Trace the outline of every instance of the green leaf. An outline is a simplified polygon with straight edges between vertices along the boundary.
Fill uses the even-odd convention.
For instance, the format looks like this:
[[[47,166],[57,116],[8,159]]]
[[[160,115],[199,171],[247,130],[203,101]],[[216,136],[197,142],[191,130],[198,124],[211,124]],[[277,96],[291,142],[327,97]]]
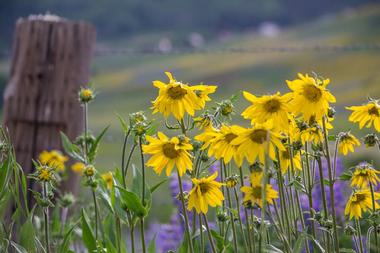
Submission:
[[[155,253],[156,251],[156,235],[154,235],[154,236],[150,242],[148,246],[148,253]]]
[[[1,194],[7,185],[8,177],[11,163],[10,161],[11,159],[9,158],[5,160],[4,160],[0,169],[0,192]]]
[[[295,243],[294,244],[293,249],[293,253],[300,253],[302,250],[305,240],[306,237],[304,233],[301,233],[298,237]]]
[[[187,253],[188,251],[188,238],[186,233],[184,233],[182,242],[179,247],[177,251],[177,253]]]
[[[328,141],[335,141],[337,137],[336,135],[328,135]]]
[[[92,163],[96,155],[99,144],[104,135],[109,128],[109,126],[105,127],[102,132],[97,136],[95,140],[92,144],[90,149],[88,153],[88,157],[91,164]]]
[[[80,155],[80,151],[78,147],[72,143],[66,135],[62,132],[60,132],[62,145],[66,153],[71,157],[79,161],[84,162],[84,158]]]
[[[224,250],[225,246],[224,238],[217,232],[213,230],[211,230],[212,237],[215,239],[217,248],[218,250],[218,252],[222,252]]]
[[[150,188],[150,192],[152,193],[156,190],[163,184],[168,180],[166,179],[165,179],[161,181],[155,185],[151,187]]]
[[[133,179],[132,184],[132,191],[138,195],[139,196],[143,195],[142,194],[142,176],[140,172],[141,171],[137,169],[133,163],[132,166]],[[145,207],[147,212],[149,212],[151,205],[151,192],[148,186],[148,184],[145,184]]]
[[[121,115],[117,114],[116,115],[118,118],[121,126],[124,133],[125,134],[127,134],[129,130],[128,124],[127,123],[123,118]]]
[[[28,252],[25,248],[18,244],[12,241],[10,243],[12,247],[16,250],[17,253],[28,253]]]
[[[84,209],[82,209],[81,223],[82,229],[82,238],[83,242],[87,248],[89,252],[92,252],[96,251],[96,242],[93,231],[92,230],[89,224],[89,220],[87,215]]]
[[[147,212],[147,211],[142,204],[141,200],[140,199],[137,194],[133,193],[135,192],[128,191],[122,188],[117,186],[117,187],[120,191],[122,199],[125,203],[126,204],[128,209],[132,211],[136,216],[142,218],[146,216]]]
[[[100,189],[97,191],[101,194],[99,194],[100,198],[111,213],[114,213],[114,210],[113,205],[111,201],[110,195],[108,193],[101,189]]]
[[[270,244],[267,244],[266,248],[266,252],[271,253],[283,253],[283,251],[274,246]]]
[[[78,221],[66,232],[64,236],[61,244],[59,248],[59,253],[67,253],[69,249],[70,244],[72,236],[72,234],[79,221]]]
[[[340,180],[345,181],[350,181],[352,177],[352,173],[348,172],[345,172],[341,174],[339,178]]]
[[[36,252],[35,238],[36,236],[35,229],[33,224],[31,214],[30,217],[28,217],[25,223],[21,226],[20,231],[20,245],[28,251],[26,252],[32,252],[30,253]]]
[[[158,126],[157,124],[151,124],[147,130],[146,133],[146,135],[152,135],[156,133]]]

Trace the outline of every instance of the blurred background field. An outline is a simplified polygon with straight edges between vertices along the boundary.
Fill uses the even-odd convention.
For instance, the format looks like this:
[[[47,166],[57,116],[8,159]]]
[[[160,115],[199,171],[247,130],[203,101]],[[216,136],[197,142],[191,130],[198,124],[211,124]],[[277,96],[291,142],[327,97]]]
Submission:
[[[359,134],[358,127],[347,122],[348,113],[343,107],[365,102],[367,97],[380,98],[380,49],[372,45],[380,45],[380,5],[370,1],[349,1],[344,5],[331,1],[321,1],[320,8],[296,1],[285,1],[288,7],[280,12],[282,7],[281,1],[269,1],[273,6],[266,6],[262,12],[250,6],[220,6],[219,19],[225,22],[218,23],[212,13],[207,21],[207,14],[189,17],[175,10],[189,8],[190,13],[197,12],[196,3],[211,12],[216,10],[206,8],[204,3],[197,2],[181,6],[174,5],[169,8],[169,1],[162,1],[162,7],[150,1],[144,4],[150,7],[151,14],[158,17],[146,17],[148,12],[134,13],[140,9],[127,8],[122,17],[119,11],[111,8],[119,1],[109,1],[108,11],[100,10],[107,1],[90,1],[100,6],[86,9],[90,5],[89,1],[74,4],[74,1],[64,1],[59,4],[53,1],[40,1],[33,7],[16,2],[0,4],[2,16],[13,3],[16,14],[11,12],[1,27],[1,39],[5,38],[0,46],[2,52],[0,60],[0,83],[2,91],[7,80],[11,42],[11,31],[16,17],[36,12],[50,11],[69,18],[84,19],[94,23],[98,30],[97,47],[92,66],[92,81],[97,91],[97,99],[90,107],[90,126],[96,134],[105,126],[111,125],[106,137],[99,151],[97,166],[100,170],[112,170],[120,164],[122,137],[116,114],[127,117],[129,113],[142,110],[150,114],[151,101],[157,96],[157,91],[152,85],[153,80],[167,81],[163,71],[171,71],[177,79],[193,84],[203,83],[218,85],[218,89],[209,105],[245,90],[258,95],[272,93],[276,91],[288,92],[285,80],[295,78],[298,72],[305,73],[316,72],[331,79],[330,89],[337,98],[335,128],[332,133],[349,130]],[[172,202],[164,185],[153,204],[162,210],[153,216],[166,221],[170,215],[164,211],[169,209]],[[350,156],[345,161],[346,166],[353,166],[355,161],[366,159],[380,161],[375,154],[376,150],[361,149],[354,157]],[[239,116],[242,109],[249,104],[240,96],[236,106],[236,114],[233,123],[250,124]],[[149,172],[149,182],[153,184],[161,179]],[[227,5],[226,1],[210,1],[212,6]],[[162,117],[153,114],[152,119],[161,125]],[[365,130],[358,135],[362,136],[369,131]],[[244,5],[248,1],[236,1]],[[139,5],[132,0],[134,8]],[[79,16],[82,9],[84,16]]]

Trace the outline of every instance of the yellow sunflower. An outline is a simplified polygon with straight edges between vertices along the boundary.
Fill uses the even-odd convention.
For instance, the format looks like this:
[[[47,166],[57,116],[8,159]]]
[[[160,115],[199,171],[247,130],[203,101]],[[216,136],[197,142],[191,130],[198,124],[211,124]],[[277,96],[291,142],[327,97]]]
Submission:
[[[377,185],[380,180],[377,174],[380,174],[380,172],[375,169],[369,164],[365,162],[356,166],[351,179],[351,186],[356,186],[360,188],[364,188],[368,187],[369,183],[372,183],[373,185]]]
[[[169,79],[169,83],[167,84],[160,81],[153,81],[153,85],[159,89],[159,94],[157,98],[153,101],[153,113],[161,112],[165,117],[167,117],[172,114],[178,121],[183,118],[186,111],[189,115],[193,116],[196,108],[199,107],[197,103],[198,98],[192,89],[187,85],[175,80],[170,72],[165,72]]]
[[[102,179],[106,182],[107,188],[111,189],[113,185],[113,176],[112,172],[107,172],[102,174],[101,175]]]
[[[198,107],[195,109],[203,109],[205,106],[206,102],[211,101],[211,99],[208,95],[213,93],[216,91],[217,87],[218,86],[206,85],[193,85],[195,86],[190,86],[191,90],[195,93],[198,99],[196,100]]]
[[[241,128],[236,132],[238,136],[229,143],[232,145],[238,145],[239,147],[237,150],[238,153],[246,158],[250,164],[254,163],[257,157],[261,163],[265,163],[265,155],[267,154],[272,160],[276,160],[275,155],[275,146],[281,151],[286,150],[280,139],[280,134],[272,131],[273,127],[272,122],[267,122],[263,124],[256,124],[249,129]]]
[[[224,163],[227,164],[231,161],[232,157],[239,168],[243,161],[243,157],[240,152],[237,152],[239,145],[232,145],[231,143],[238,135],[238,134],[244,130],[242,127],[235,125],[232,126],[222,125],[219,130],[213,129],[208,129],[203,133],[195,137],[195,139],[204,142],[202,149],[209,147],[208,152],[208,156],[215,156],[216,159],[223,159]]]
[[[80,175],[83,175],[83,173],[85,169],[86,165],[84,163],[80,162],[78,162],[74,163],[71,167],[71,170]]]
[[[291,168],[291,153],[289,147],[288,147],[284,150],[279,152],[280,162],[281,171],[283,174],[286,173],[289,168]],[[300,171],[302,170],[301,159],[300,153],[298,152],[294,153],[293,151],[293,157],[292,157],[294,169]]]
[[[367,209],[372,209],[372,200],[371,191],[367,188],[363,189],[360,189],[352,193],[352,194],[347,202],[345,209],[345,215],[349,215],[350,220],[354,217],[358,219],[362,217],[362,212],[366,212]],[[374,194],[375,201],[376,201],[380,199],[380,193],[376,192]],[[375,208],[378,209],[379,207],[379,203],[375,202]]]
[[[248,92],[244,91],[243,94],[248,101],[252,103],[249,107],[245,109],[241,115],[246,119],[251,119],[251,124],[260,123],[260,124],[264,123],[269,120],[273,120],[278,128],[279,129],[283,129],[285,130],[289,128],[289,113],[290,109],[289,102],[291,98],[291,93],[289,93],[282,95],[278,92],[273,95],[267,95],[258,97]]]
[[[360,106],[356,106],[346,107],[346,109],[353,111],[351,115],[349,117],[349,121],[356,123],[360,123],[359,124],[360,129],[364,127],[366,125],[367,128],[369,128],[373,125],[377,132],[380,132],[380,106],[377,100],[372,100],[367,103],[367,104]]]
[[[321,143],[323,140],[323,135],[322,131],[319,126],[312,126],[314,127],[309,127],[303,130],[302,130],[298,133],[299,137],[299,138],[302,142],[303,143],[307,142],[311,142],[315,144]]]
[[[354,146],[360,146],[360,142],[355,136],[348,132],[344,133],[340,133],[338,139],[339,137],[338,149],[339,153],[344,154],[342,155],[347,155],[349,151],[352,152],[354,152]]]
[[[251,176],[251,186],[245,186],[241,187],[241,192],[245,193],[243,201],[245,203],[250,202],[253,206],[256,202],[260,208],[263,204],[262,193],[262,188],[263,190],[262,181],[263,173],[253,173]],[[275,190],[273,188],[270,184],[267,184],[265,188],[266,190],[266,202],[269,204],[273,204],[273,200],[279,197],[278,192]]]
[[[193,148],[189,141],[189,138],[183,136],[177,137],[173,137],[170,139],[164,134],[161,132],[157,133],[158,138],[150,136],[145,137],[150,144],[143,145],[143,153],[148,154],[154,155],[147,161],[146,165],[153,168],[153,169],[157,174],[161,174],[162,170],[166,167],[166,175],[169,176],[174,166],[176,167],[181,177],[187,170],[192,170],[192,162],[190,158],[189,150],[192,150]]]
[[[218,174],[216,171],[214,174],[208,177],[204,177],[199,179],[194,178],[192,179],[193,187],[189,193],[188,204],[188,210],[195,208],[197,213],[202,213],[206,214],[208,211],[208,206],[214,207],[217,206],[221,206],[224,199],[223,193],[219,188],[223,185],[215,180]]]
[[[298,115],[302,115],[304,120],[308,122],[313,116],[317,120],[319,120],[326,115],[329,107],[329,103],[335,103],[336,101],[335,97],[331,94],[327,88],[326,88],[330,81],[329,79],[324,79],[314,78],[308,75],[303,75],[299,73],[298,75],[299,79],[296,79],[292,81],[287,81],[288,86],[293,92],[293,98],[291,102],[292,107],[294,112]]]
[[[56,150],[46,151],[42,151],[39,156],[39,161],[40,161],[42,165],[46,165],[51,167],[59,171],[63,171],[65,168],[65,163],[68,159],[68,157],[62,154],[60,151]]]

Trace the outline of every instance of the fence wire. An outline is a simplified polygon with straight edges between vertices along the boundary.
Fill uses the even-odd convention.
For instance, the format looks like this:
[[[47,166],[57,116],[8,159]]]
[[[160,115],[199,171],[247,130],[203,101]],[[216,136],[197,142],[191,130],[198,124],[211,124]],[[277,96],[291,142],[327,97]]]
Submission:
[[[261,47],[239,48],[235,47],[223,48],[174,48],[166,51],[155,48],[137,49],[139,48],[109,48],[107,47],[95,48],[94,52],[94,56],[123,55],[141,56],[158,55],[198,54],[249,54],[272,53],[302,53],[306,52],[319,53],[335,53],[350,52],[365,51],[380,52],[380,44],[369,44],[332,45],[323,45],[301,46],[291,46],[269,47]],[[9,51],[0,51],[0,57],[11,57],[11,52]]]

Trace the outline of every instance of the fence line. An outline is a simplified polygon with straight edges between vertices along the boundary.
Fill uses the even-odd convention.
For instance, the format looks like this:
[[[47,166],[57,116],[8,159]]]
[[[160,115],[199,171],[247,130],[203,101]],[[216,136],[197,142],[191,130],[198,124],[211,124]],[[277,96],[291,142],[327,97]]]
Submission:
[[[301,46],[291,46],[269,47],[236,48],[235,47],[223,48],[174,48],[166,52],[155,48],[137,49],[139,48],[117,48],[99,47],[94,50],[94,56],[121,55],[137,55],[135,56],[144,55],[166,55],[189,54],[247,54],[270,53],[301,53],[305,52],[322,53],[346,52],[367,51],[374,51],[372,52],[380,51],[380,44],[359,44],[337,45],[323,45]],[[9,57],[12,53],[9,51],[0,51],[0,57]]]

